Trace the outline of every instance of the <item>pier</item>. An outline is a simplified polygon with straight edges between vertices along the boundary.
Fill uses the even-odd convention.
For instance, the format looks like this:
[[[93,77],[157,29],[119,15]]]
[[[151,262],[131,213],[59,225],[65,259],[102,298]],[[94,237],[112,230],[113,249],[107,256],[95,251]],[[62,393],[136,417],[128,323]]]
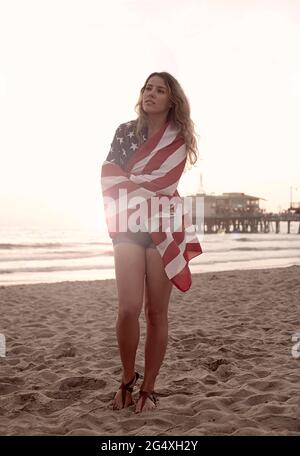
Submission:
[[[287,222],[287,233],[291,234],[291,223],[294,222],[298,223],[297,233],[300,234],[300,203],[291,203],[290,208],[279,213],[267,213],[259,207],[259,201],[265,199],[263,198],[247,195],[243,193],[224,193],[220,195],[200,193],[193,195],[188,195],[194,198],[201,198],[204,205],[204,230],[201,226],[201,232],[208,233],[271,233],[281,233],[281,222]],[[197,223],[194,211],[191,219],[194,224]]]
[[[298,222],[298,228],[297,233],[300,234],[300,214],[272,214],[263,213],[265,214],[249,215],[236,215],[208,216],[204,216],[204,233],[218,233],[222,232],[229,233],[267,233],[271,232],[280,234],[281,230],[280,222],[287,222],[287,233],[290,234],[291,230],[291,222]]]

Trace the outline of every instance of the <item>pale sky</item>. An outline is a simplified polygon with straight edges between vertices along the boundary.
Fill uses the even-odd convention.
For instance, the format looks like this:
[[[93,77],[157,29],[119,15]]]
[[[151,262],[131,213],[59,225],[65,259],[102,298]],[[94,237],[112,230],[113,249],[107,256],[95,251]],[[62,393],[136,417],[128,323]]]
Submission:
[[[300,201],[300,1],[232,0],[146,0],[74,1],[68,0],[42,1],[0,0],[0,185],[1,225],[21,224],[25,226],[79,224],[92,228],[104,225],[100,180],[101,165],[108,153],[115,131],[119,124],[136,118],[134,107],[147,76],[154,71],[167,71],[173,74],[182,86],[190,102],[192,119],[200,136],[198,146],[202,158],[194,169],[182,177],[178,190],[183,195],[195,193],[199,189],[201,173],[205,193],[242,192],[264,198],[260,206],[272,211],[288,208],[292,185],[294,201]]]

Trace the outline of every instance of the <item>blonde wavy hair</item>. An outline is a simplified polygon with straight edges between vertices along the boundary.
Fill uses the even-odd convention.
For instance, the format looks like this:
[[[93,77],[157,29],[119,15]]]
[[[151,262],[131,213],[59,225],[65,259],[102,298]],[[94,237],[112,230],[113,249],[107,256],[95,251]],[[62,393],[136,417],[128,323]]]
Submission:
[[[185,140],[187,151],[187,169],[190,169],[196,162],[199,156],[196,137],[200,137],[195,131],[195,125],[190,116],[190,107],[188,99],[178,81],[168,72],[154,72],[148,76],[140,92],[139,98],[135,106],[135,111],[138,115],[135,128],[136,134],[140,140],[141,138],[141,129],[147,125],[147,115],[142,106],[142,99],[144,91],[149,80],[153,76],[158,76],[163,79],[167,87],[169,94],[169,99],[173,105],[168,112],[167,121],[171,120],[180,128],[180,132]]]

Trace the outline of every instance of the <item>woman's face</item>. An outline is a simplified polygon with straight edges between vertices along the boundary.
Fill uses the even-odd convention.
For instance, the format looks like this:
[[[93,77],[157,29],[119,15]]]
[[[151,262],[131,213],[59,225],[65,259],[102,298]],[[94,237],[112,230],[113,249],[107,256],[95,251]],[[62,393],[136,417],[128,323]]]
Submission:
[[[167,114],[171,106],[167,87],[164,81],[161,77],[157,76],[152,76],[148,81],[145,87],[142,97],[142,106],[145,112],[149,114],[160,114],[165,113]]]

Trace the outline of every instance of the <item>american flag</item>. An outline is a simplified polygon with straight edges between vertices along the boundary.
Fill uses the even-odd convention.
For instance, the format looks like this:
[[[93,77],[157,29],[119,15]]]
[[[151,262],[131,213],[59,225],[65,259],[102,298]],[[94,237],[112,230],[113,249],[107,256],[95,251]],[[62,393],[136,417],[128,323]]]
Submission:
[[[137,197],[141,208],[141,200],[147,207],[147,212],[140,211],[144,216],[143,223],[150,235],[162,259],[166,273],[170,281],[180,290],[186,292],[191,286],[191,275],[188,262],[203,252],[187,211],[185,209],[181,214],[181,230],[175,229],[171,222],[172,216],[163,221],[159,216],[159,230],[157,227],[158,213],[153,210],[152,200],[157,197],[174,202],[176,211],[176,201],[181,200],[177,187],[187,159],[185,142],[177,127],[170,120],[165,125],[138,148],[128,161],[124,168],[107,160],[102,163],[101,182],[107,224],[110,237],[114,238],[119,232],[124,231],[124,219],[128,223],[136,208]]]

